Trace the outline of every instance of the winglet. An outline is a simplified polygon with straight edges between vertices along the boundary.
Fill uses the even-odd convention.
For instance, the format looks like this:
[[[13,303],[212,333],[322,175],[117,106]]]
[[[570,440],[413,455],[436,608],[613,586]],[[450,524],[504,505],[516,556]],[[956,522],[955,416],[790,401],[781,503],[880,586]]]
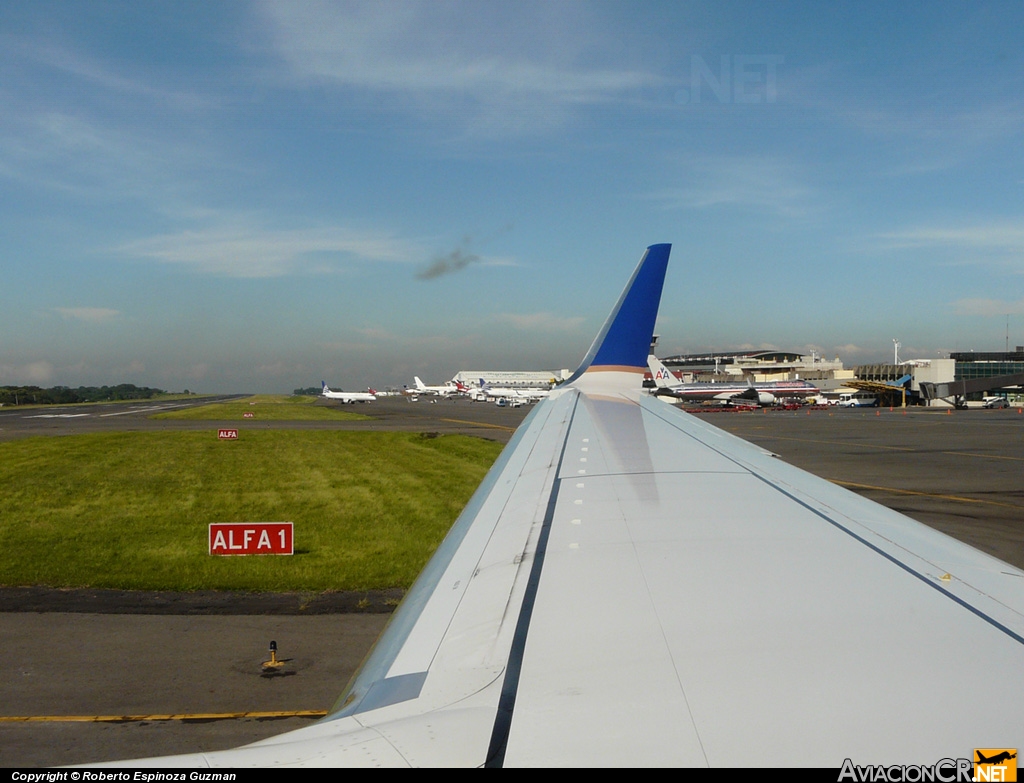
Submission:
[[[569,380],[571,384],[586,373],[609,372],[644,373],[647,369],[647,362],[670,252],[671,244],[656,244],[648,248],[604,325],[580,366]]]

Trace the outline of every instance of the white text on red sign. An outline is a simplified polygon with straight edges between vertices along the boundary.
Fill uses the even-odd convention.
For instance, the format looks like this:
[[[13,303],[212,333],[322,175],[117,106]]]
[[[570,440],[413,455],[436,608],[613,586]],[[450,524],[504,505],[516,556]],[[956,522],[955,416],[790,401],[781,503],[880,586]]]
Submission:
[[[267,554],[290,555],[294,553],[293,522],[277,522],[275,523],[213,523],[209,525],[209,554],[214,555],[250,555]]]

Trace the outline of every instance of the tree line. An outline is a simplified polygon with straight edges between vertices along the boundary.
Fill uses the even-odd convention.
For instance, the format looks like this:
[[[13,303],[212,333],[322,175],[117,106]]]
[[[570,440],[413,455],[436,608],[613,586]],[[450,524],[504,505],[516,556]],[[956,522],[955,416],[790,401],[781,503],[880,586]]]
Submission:
[[[46,389],[36,386],[0,386],[0,404],[7,405],[46,404],[62,404],[105,401],[149,399],[167,392],[163,390],[147,387],[138,387],[132,384],[121,384],[114,386],[88,387],[83,386],[76,389],[64,386],[57,386]]]

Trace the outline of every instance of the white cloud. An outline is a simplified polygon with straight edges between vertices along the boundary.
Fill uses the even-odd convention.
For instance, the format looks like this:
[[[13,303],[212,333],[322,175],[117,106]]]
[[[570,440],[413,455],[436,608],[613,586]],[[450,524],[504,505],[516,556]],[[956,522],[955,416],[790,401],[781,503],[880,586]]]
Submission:
[[[276,277],[294,274],[323,274],[335,271],[345,262],[411,262],[423,257],[423,252],[411,242],[383,234],[356,231],[334,225],[295,229],[266,229],[240,222],[222,226],[155,236],[122,245],[116,250],[122,255],[190,267],[202,273],[231,277],[254,278]]]
[[[854,356],[866,353],[870,350],[854,344],[849,344],[833,346],[834,352],[840,356],[849,355],[854,355]]]
[[[113,368],[113,377],[138,376],[145,372],[145,365],[141,360],[135,359],[124,365]]]
[[[42,360],[20,365],[0,365],[0,377],[5,385],[34,385],[43,384],[51,381],[55,374],[54,367],[49,361]]]
[[[67,320],[75,320],[90,323],[99,323],[112,320],[121,314],[120,311],[107,308],[87,307],[74,307],[70,308],[58,307],[52,309]]]

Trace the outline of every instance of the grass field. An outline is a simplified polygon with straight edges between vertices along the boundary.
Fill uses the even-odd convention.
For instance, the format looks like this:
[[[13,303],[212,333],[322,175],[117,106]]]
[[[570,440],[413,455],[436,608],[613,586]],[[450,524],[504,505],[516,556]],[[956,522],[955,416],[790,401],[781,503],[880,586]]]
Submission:
[[[243,421],[246,413],[252,413],[255,421],[337,420],[364,420],[370,418],[351,409],[362,407],[350,405],[343,410],[341,405],[316,405],[318,397],[275,395],[257,395],[234,401],[209,404],[177,411],[155,414],[153,419],[224,421]]]
[[[0,443],[0,483],[4,493],[0,514],[0,584],[139,589],[358,590],[409,586],[502,449],[498,443],[462,436],[429,437],[414,433],[245,431],[238,441],[218,441],[211,433],[118,433],[30,439]],[[209,522],[288,521],[295,522],[295,556],[212,557],[207,554]]]

